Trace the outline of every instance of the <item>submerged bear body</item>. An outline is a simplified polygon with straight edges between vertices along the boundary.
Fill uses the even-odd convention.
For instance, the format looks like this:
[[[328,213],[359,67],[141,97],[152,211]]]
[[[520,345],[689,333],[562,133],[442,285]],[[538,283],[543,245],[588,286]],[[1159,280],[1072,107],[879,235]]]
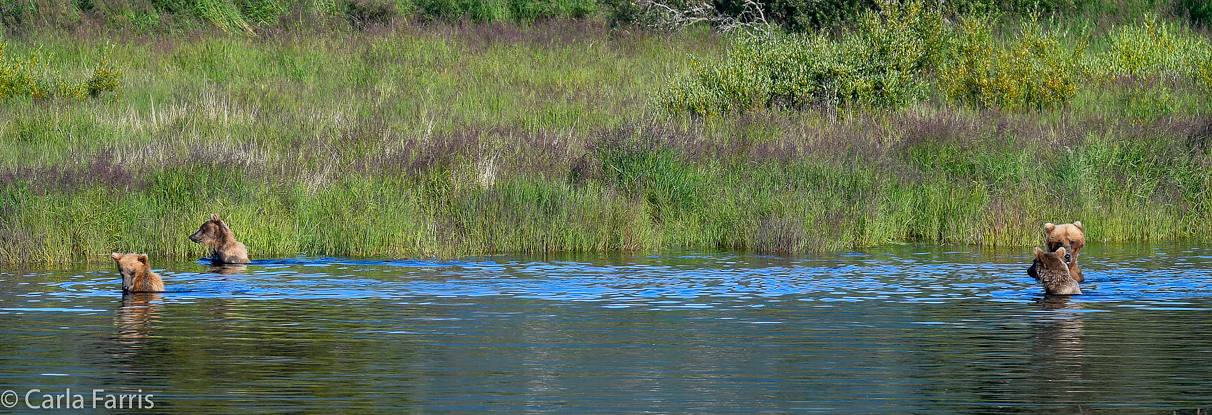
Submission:
[[[1047,252],[1037,247],[1035,247],[1035,261],[1028,273],[1044,287],[1046,293],[1052,295],[1078,295],[1083,294],[1077,281],[1071,277],[1069,265],[1064,259],[1070,255],[1065,248],[1059,248],[1054,252]]]

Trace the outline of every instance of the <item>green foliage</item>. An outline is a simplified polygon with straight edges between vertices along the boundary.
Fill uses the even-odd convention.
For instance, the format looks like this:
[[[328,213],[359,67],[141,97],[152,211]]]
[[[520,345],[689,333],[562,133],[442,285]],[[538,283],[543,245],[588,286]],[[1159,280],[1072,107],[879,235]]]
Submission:
[[[693,212],[703,206],[703,194],[707,191],[707,187],[699,178],[697,172],[683,161],[678,153],[668,148],[664,148],[658,143],[646,142],[628,137],[627,141],[608,143],[599,147],[595,154],[601,163],[606,183],[625,192],[631,197],[642,198],[652,210],[653,218],[660,223],[666,222],[669,217],[688,212]]]
[[[195,31],[202,27],[213,27],[226,32],[252,32],[255,27],[276,27],[298,24],[301,17],[311,24],[323,27],[342,21],[357,30],[370,25],[386,25],[398,17],[422,20],[494,22],[517,21],[525,22],[557,18],[581,19],[594,16],[600,10],[597,0],[149,0],[115,0],[100,2],[89,0],[0,0],[0,24],[11,32],[43,27],[73,27],[81,24],[81,19],[97,19],[117,29],[133,28],[144,32]]]
[[[195,259],[206,251],[186,238],[209,213],[223,214],[256,258],[321,255],[397,257],[499,253],[673,249],[736,249],[791,253],[851,249],[896,242],[1021,246],[1039,243],[1041,222],[1083,220],[1092,240],[1212,239],[1207,225],[1212,217],[1212,100],[1183,76],[1091,82],[1079,71],[1076,93],[1062,110],[984,111],[953,105],[935,79],[958,54],[946,35],[940,52],[911,45],[930,38],[916,33],[853,34],[839,39],[824,34],[730,39],[693,33],[619,35],[591,22],[539,22],[520,26],[440,24],[308,36],[266,30],[257,36],[169,34],[155,42],[128,42],[98,54],[105,43],[90,36],[33,33],[10,41],[5,68],[21,67],[35,83],[72,76],[140,80],[119,85],[119,105],[63,105],[66,101],[15,96],[0,106],[0,261],[81,261],[119,250]],[[719,74],[723,88],[701,88],[748,109],[710,107],[723,99],[704,100],[715,116],[692,121],[655,115],[645,98],[668,82],[662,71],[688,66],[689,52],[750,78]],[[890,70],[911,72],[930,98],[863,111],[857,81]],[[1016,51],[1023,28],[989,33],[988,51]],[[854,109],[842,117],[790,109],[844,106]],[[1090,46],[1085,63],[1110,50],[1110,39]],[[1057,35],[1058,49],[1072,53],[1083,41]],[[900,49],[871,46],[881,42],[910,45]]]
[[[110,61],[110,55],[108,52],[102,57],[102,61],[85,82],[85,88],[90,98],[96,98],[107,92],[111,92],[118,93],[120,86],[120,79],[122,75],[121,71],[115,68]]]
[[[776,22],[780,22],[785,29],[794,32],[810,32],[816,29],[830,27],[851,21],[859,15],[876,7],[876,3],[871,0],[773,0],[769,5],[771,16]]]
[[[1106,51],[1090,59],[1090,70],[1094,75],[1104,77],[1172,77],[1176,75],[1189,76],[1199,76],[1212,56],[1212,47],[1207,38],[1184,28],[1160,20],[1155,16],[1151,16],[1140,24],[1122,26],[1113,30],[1109,35],[1110,44]]]
[[[41,76],[41,67],[35,55],[25,59],[17,59],[5,54],[6,44],[0,43],[0,99],[7,99],[14,96],[27,96],[33,98],[43,98],[49,95],[51,88]]]
[[[939,69],[938,81],[950,99],[981,108],[994,107],[1011,110],[1034,109],[1050,109],[1064,106],[1076,94],[1080,65],[1080,58],[1084,48],[1068,48],[1058,33],[1044,30],[1039,24],[1030,21],[1022,23],[1019,33],[1003,46],[993,39],[989,18],[969,17],[961,21],[953,44],[954,58]]]
[[[346,14],[352,24],[356,27],[363,27],[369,25],[376,24],[381,25],[389,23],[398,13],[394,1],[388,0],[348,0]]]
[[[114,68],[110,62],[108,53],[103,55],[101,64],[95,69],[89,78],[81,82],[72,82],[46,76],[49,70],[35,53],[23,59],[6,55],[7,44],[0,42],[0,101],[16,97],[25,97],[37,100],[54,98],[79,101],[88,98],[96,98],[107,92],[118,92],[120,85],[121,72]]]
[[[0,25],[10,31],[24,31],[32,28],[72,27],[97,19],[114,28],[159,32],[182,30],[192,31],[207,26],[230,32],[248,31],[259,26],[297,25],[304,18],[323,27],[342,20],[358,28],[368,22],[384,22],[398,16],[410,19],[453,21],[469,20],[479,22],[532,21],[556,18],[590,18],[601,15],[614,26],[655,26],[656,9],[645,0],[145,0],[0,0]],[[1145,13],[1163,14],[1167,17],[1186,18],[1193,25],[1205,25],[1212,21],[1212,5],[1203,0],[956,0],[938,3],[924,2],[929,12],[955,17],[969,15],[996,14],[1011,22],[1027,17],[1046,16],[1067,19],[1109,19],[1116,22],[1129,21]],[[887,11],[888,1],[864,0],[761,0],[756,2],[769,24],[793,33],[817,33],[823,30],[845,31],[857,28],[864,16]],[[739,16],[748,7],[744,0],[715,0],[710,3],[720,15]],[[662,3],[674,8],[686,9],[692,3],[685,0],[669,0]]]
[[[240,8],[234,4],[231,0],[188,0],[193,2],[192,7],[192,12],[199,17],[209,22],[219,28],[225,31],[250,31],[251,27],[245,19],[245,16],[240,12]]]
[[[857,109],[897,107],[917,100],[925,95],[925,84],[922,80],[923,72],[939,61],[944,39],[942,17],[939,13],[926,10],[920,1],[899,2],[881,1],[881,12],[867,11],[862,17],[857,33],[834,41],[822,35],[816,36],[793,35],[769,37],[756,35],[742,38],[730,52],[726,60],[716,65],[695,64],[694,74],[660,94],[659,102],[666,110],[705,116],[763,108],[787,108],[800,109],[812,106],[839,107]]]
[[[1190,22],[1203,25],[1212,24],[1212,3],[1205,0],[1180,0],[1178,6],[1179,12],[1186,15]]]
[[[564,16],[574,18],[583,18],[591,14],[597,8],[592,0],[509,0],[509,9],[514,20],[530,21],[548,19]]]
[[[957,0],[950,7],[956,12],[962,14],[984,14],[997,13],[1016,18],[1049,14],[1064,14],[1078,11],[1083,3],[1092,3],[1088,0]]]
[[[780,53],[785,50],[785,44],[769,43],[764,39],[748,38],[732,50],[727,60],[718,65],[702,66],[693,60],[694,73],[690,78],[664,92],[659,101],[666,110],[708,116],[735,111],[742,112],[767,105],[771,97],[772,60],[783,56],[794,57]]]
[[[645,8],[640,5],[639,2],[632,0],[599,0],[598,4],[605,12],[605,18],[612,27],[641,26],[639,27],[652,26],[645,20],[648,15]]]
[[[928,10],[921,1],[880,0],[880,12],[868,11],[861,17],[857,39],[843,40],[843,44],[855,44],[847,51],[858,70],[854,80],[842,80],[843,105],[848,101],[857,102],[866,107],[897,107],[924,97],[925,84],[921,77],[923,71],[936,65],[943,48],[944,30],[942,15],[936,10]]]
[[[288,11],[288,3],[278,0],[238,0],[236,3],[239,11],[246,21],[256,25],[276,25],[279,21],[281,15]]]
[[[726,57],[716,62],[692,61],[691,73],[655,94],[657,102],[667,113],[714,117],[722,114],[771,109],[839,108],[849,112],[888,108],[901,108],[929,97],[932,93],[947,101],[974,108],[997,108],[1014,112],[1064,108],[1077,96],[1081,87],[1120,78],[1152,79],[1195,84],[1212,91],[1212,42],[1189,29],[1151,17],[1142,22],[1113,28],[1103,41],[1094,36],[1075,37],[1055,24],[1027,18],[1005,33],[996,32],[997,20],[989,14],[961,16],[953,27],[943,24],[943,15],[915,1],[879,3],[880,12],[864,12],[852,33],[837,35],[803,35],[743,36],[735,42]],[[1170,99],[1149,99],[1165,108]]]
[[[477,22],[526,21],[536,21],[562,17],[567,18],[585,18],[596,12],[598,6],[594,0],[417,0],[415,17],[427,20],[457,21],[466,19]]]
[[[878,0],[879,10],[865,12],[860,19],[858,35],[867,55],[862,57],[870,60],[867,64],[880,68],[879,71],[914,72],[936,65],[943,50],[945,35],[943,17],[938,10],[927,8],[922,1]]]
[[[511,14],[507,0],[417,0],[418,17],[422,19],[455,21],[466,19],[478,22],[490,22],[507,20]]]
[[[813,33],[823,30],[847,30],[854,29],[862,17],[872,12],[886,11],[888,1],[872,0],[766,0],[758,2],[768,22],[792,33]],[[928,2],[923,4],[931,11],[951,16],[982,15],[993,14],[1003,16],[1011,21],[1034,16],[1045,16],[1069,17],[1089,13],[1097,15],[1115,15],[1127,12],[1139,14],[1142,7],[1128,7],[1123,4],[1154,3],[1133,1],[1115,3],[1118,7],[1103,6],[1100,0],[956,0],[944,2]],[[602,0],[601,4],[614,24],[632,24],[642,26],[654,26],[644,2],[629,0]],[[739,16],[744,9],[744,2],[739,0],[717,0],[710,3],[719,14],[727,16]],[[689,1],[661,1],[669,7],[686,11]],[[1176,2],[1190,2],[1196,0],[1170,0]]]

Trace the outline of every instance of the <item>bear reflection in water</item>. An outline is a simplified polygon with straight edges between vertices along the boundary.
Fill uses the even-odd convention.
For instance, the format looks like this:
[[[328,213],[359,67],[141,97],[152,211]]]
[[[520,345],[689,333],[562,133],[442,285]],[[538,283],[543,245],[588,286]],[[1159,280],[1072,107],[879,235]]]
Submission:
[[[138,344],[139,340],[147,338],[156,321],[157,315],[161,306],[162,300],[160,293],[142,292],[140,293],[127,293],[123,295],[121,304],[116,317],[116,324],[119,329],[118,337],[122,343]]]
[[[225,275],[241,275],[246,274],[247,266],[242,264],[227,264],[221,265],[212,266],[209,270],[210,273]]]

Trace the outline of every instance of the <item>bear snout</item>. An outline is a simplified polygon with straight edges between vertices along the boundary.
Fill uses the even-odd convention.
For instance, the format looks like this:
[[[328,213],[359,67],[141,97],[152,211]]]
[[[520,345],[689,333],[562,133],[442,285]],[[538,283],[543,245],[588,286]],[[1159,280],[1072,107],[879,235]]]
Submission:
[[[196,243],[200,243],[201,238],[199,234],[197,233],[190,235],[189,238],[192,242]]]
[[[1066,264],[1072,261],[1072,254],[1073,250],[1071,244],[1065,244],[1058,247],[1059,248],[1063,248],[1065,251],[1064,260]]]

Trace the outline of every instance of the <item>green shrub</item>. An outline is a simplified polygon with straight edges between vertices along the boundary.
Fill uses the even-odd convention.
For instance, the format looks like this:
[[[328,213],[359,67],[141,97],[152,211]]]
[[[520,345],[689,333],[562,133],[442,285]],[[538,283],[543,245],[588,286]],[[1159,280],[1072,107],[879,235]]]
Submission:
[[[80,100],[99,97],[106,92],[117,92],[120,86],[119,80],[121,73],[112,66],[109,60],[108,53],[102,58],[102,62],[88,79],[82,82],[70,82],[46,77],[48,69],[40,62],[36,54],[24,59],[13,58],[5,54],[6,45],[0,42],[0,101],[15,97],[26,97],[38,100],[50,98],[73,100]]]
[[[44,98],[50,93],[51,87],[42,77],[40,73],[42,67],[36,56],[31,56],[27,59],[15,59],[5,54],[6,45],[0,42],[0,100],[16,96],[26,96],[34,98]]]
[[[1043,30],[1038,23],[1027,21],[1020,25],[1020,32],[1003,45],[993,39],[990,19],[983,17],[966,17],[959,23],[952,48],[954,55],[948,62],[940,67],[939,80],[940,86],[949,99],[977,107],[996,107],[1009,110],[1048,109],[1064,106],[1076,94],[1083,46],[1071,49],[1062,44],[1059,32]]]
[[[949,6],[953,12],[964,15],[971,15],[995,13],[1001,14],[1011,17],[1024,17],[1043,14],[1064,14],[1078,11],[1080,3],[1090,3],[1089,0],[1080,1],[1076,0],[955,0]]]
[[[611,27],[640,26],[648,26],[645,21],[648,14],[646,9],[633,0],[600,0],[599,4],[605,12],[605,16]]]
[[[1196,80],[1198,84],[1208,90],[1212,90],[1212,52],[1205,52],[1203,62],[1197,67]]]
[[[921,98],[925,92],[925,84],[921,76],[923,70],[935,66],[940,58],[945,38],[942,15],[937,9],[928,10],[921,1],[879,0],[880,11],[866,11],[861,18],[856,38],[844,43],[852,46],[846,48],[847,58],[857,70],[852,79],[841,79],[840,101],[866,107],[896,107]]]
[[[536,20],[554,17],[559,15],[561,11],[561,7],[557,2],[550,0],[509,0],[508,2],[511,15],[515,18],[521,20]]]
[[[102,61],[93,72],[89,79],[85,81],[84,87],[89,97],[96,98],[106,92],[119,92],[121,71],[114,68],[110,61],[108,52],[102,57]]]
[[[1090,72],[1096,76],[1111,77],[1150,77],[1183,75],[1199,77],[1210,56],[1210,46],[1208,41],[1187,29],[1160,21],[1154,15],[1142,23],[1120,27],[1109,33],[1110,44],[1106,52],[1093,57],[1088,64]]]
[[[904,72],[917,71],[936,64],[940,58],[945,38],[943,16],[937,9],[927,9],[922,1],[878,0],[880,11],[868,11],[862,14],[859,24],[859,35],[869,55],[864,57],[874,60],[869,64],[889,70]]]
[[[701,65],[696,61],[692,61],[694,73],[680,84],[668,90],[659,98],[664,108],[671,112],[685,112],[696,115],[710,116],[731,112],[741,112],[766,105],[771,90],[770,57],[782,51],[778,40],[751,38],[746,38],[734,47],[725,61],[716,65]]]
[[[837,26],[852,21],[863,12],[874,9],[876,5],[875,1],[867,0],[774,0],[769,3],[770,17],[786,29],[793,32],[807,32],[822,28]]]
[[[1205,0],[1181,0],[1178,6],[1181,13],[1186,15],[1189,21],[1194,24],[1205,25],[1212,23],[1212,3]]]
[[[881,12],[870,11],[863,14],[857,33],[834,41],[822,35],[744,36],[732,49],[724,61],[714,65],[703,65],[696,63],[690,76],[660,94],[659,102],[669,112],[705,116],[773,107],[799,109],[815,105],[830,107],[859,108],[898,107],[924,97],[926,88],[922,73],[937,64],[945,38],[941,15],[936,11],[928,11],[920,1],[901,2],[884,0],[880,2]]]
[[[382,25],[390,23],[393,18],[398,15],[395,2],[391,0],[348,0],[346,11],[346,15],[350,23],[356,27],[364,27],[370,25]]]

